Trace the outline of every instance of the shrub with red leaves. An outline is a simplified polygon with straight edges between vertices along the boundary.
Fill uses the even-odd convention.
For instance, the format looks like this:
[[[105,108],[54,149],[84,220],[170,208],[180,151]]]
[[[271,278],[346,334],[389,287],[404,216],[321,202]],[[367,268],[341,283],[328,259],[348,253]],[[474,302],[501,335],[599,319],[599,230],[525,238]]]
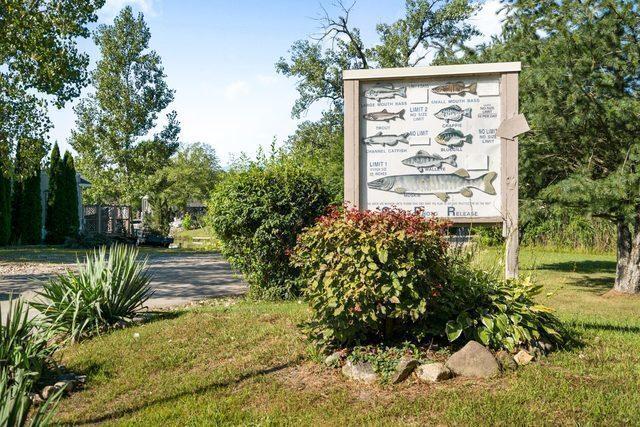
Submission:
[[[321,346],[332,347],[402,339],[404,336],[413,335],[430,313],[432,302],[437,299],[447,281],[448,257],[444,232],[449,224],[439,220],[425,218],[421,212],[409,212],[398,209],[375,211],[342,210],[334,209],[328,214],[319,218],[313,226],[300,235],[291,260],[301,273],[300,281],[312,308],[312,317],[306,326],[311,339]]]

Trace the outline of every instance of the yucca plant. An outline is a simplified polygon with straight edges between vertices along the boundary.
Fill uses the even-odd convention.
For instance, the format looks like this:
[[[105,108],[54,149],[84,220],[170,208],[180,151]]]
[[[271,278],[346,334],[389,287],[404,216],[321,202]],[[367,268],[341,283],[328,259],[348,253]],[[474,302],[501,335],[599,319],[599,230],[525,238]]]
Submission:
[[[31,419],[28,418],[32,403],[28,393],[32,387],[34,380],[33,373],[18,369],[12,379],[5,368],[0,371],[0,426],[5,426],[20,427],[28,425],[31,427],[36,427],[49,425],[53,415],[64,389],[60,389],[39,406],[37,410],[33,413]]]
[[[84,336],[95,334],[122,322],[128,323],[144,308],[144,304],[152,294],[150,286],[151,276],[148,271],[146,259],[138,261],[138,250],[131,246],[116,244],[109,248],[103,247],[87,255],[84,263],[78,262],[77,273],[69,271],[48,281],[38,293],[43,300],[31,304],[41,312],[46,321],[52,325],[55,330],[64,334],[71,340],[75,341]]]
[[[32,373],[37,376],[41,373],[47,361],[51,356],[57,347],[48,344],[51,337],[51,332],[41,330],[36,322],[28,318],[28,305],[21,299],[14,299],[10,297],[7,311],[3,314],[0,309],[0,370],[7,373],[11,378],[16,370],[23,370]]]

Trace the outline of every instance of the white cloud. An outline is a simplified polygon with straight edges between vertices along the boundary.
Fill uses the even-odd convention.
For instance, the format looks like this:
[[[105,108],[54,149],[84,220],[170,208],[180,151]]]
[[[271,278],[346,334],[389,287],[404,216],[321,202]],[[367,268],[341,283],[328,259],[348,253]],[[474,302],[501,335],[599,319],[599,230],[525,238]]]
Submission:
[[[477,14],[468,21],[480,31],[481,35],[475,37],[470,40],[469,45],[474,46],[491,41],[492,36],[500,34],[502,27],[502,22],[506,16],[506,10],[502,9],[503,6],[500,0],[487,0],[482,5]]]
[[[98,12],[99,20],[102,21],[110,21],[118,14],[121,9],[128,5],[148,16],[155,16],[157,12],[155,7],[157,2],[153,0],[107,0],[103,8]]]
[[[241,80],[230,83],[224,89],[224,93],[225,97],[229,100],[237,100],[246,96],[250,94],[250,86],[248,82]]]

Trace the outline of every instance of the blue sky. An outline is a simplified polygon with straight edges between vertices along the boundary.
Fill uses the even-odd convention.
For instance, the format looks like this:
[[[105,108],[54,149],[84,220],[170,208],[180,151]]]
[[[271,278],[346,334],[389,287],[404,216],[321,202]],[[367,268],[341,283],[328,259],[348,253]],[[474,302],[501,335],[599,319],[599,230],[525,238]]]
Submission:
[[[292,42],[318,32],[319,1],[282,0],[262,1],[252,0],[232,1],[208,0],[109,0],[99,14],[99,23],[110,23],[121,8],[129,4],[137,11],[143,12],[152,35],[151,46],[162,58],[169,86],[176,90],[175,100],[169,108],[177,110],[182,126],[181,140],[185,142],[204,142],[214,147],[224,164],[241,151],[253,155],[259,146],[269,146],[274,136],[281,142],[295,130],[297,123],[290,115],[292,105],[296,98],[295,81],[279,75],[275,72],[274,64],[280,56],[286,56]],[[389,22],[403,15],[404,0],[359,0],[351,15],[353,24],[361,28],[365,40],[373,41],[375,24],[382,21]],[[74,125],[73,103],[69,103],[63,110],[51,109],[50,115],[55,127],[50,134],[51,140],[60,142],[62,148],[70,149],[66,141]],[[472,22],[485,34],[479,41],[499,31],[498,0],[490,0],[483,3],[481,12]],[[95,62],[98,52],[91,40],[82,40],[79,48],[88,53]],[[308,113],[307,119],[316,119],[322,106],[318,106]],[[331,11],[331,1],[324,1],[324,5]]]

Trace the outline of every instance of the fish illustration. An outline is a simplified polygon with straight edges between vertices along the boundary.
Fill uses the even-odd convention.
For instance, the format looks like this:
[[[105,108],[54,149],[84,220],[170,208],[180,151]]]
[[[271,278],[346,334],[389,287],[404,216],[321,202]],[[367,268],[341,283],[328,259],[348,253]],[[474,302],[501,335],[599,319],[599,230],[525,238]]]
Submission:
[[[435,117],[439,119],[444,120],[448,123],[451,121],[459,122],[465,117],[471,118],[472,109],[468,108],[463,110],[460,106],[456,105],[452,105],[444,108],[439,111],[435,113]]]
[[[379,85],[365,91],[364,95],[366,98],[375,100],[378,102],[383,99],[390,99],[396,96],[406,98],[406,87],[402,87],[396,88],[392,85]]]
[[[388,122],[397,118],[404,120],[404,116],[405,110],[403,109],[397,112],[388,112],[385,108],[381,111],[364,114],[364,118],[367,120],[374,121],[384,121]]]
[[[437,94],[444,95],[450,97],[453,95],[465,96],[466,92],[475,95],[477,94],[477,83],[466,85],[461,81],[456,82],[450,82],[446,84],[437,86],[432,89],[432,92]]]
[[[442,132],[435,137],[437,143],[445,146],[454,147],[461,147],[464,143],[471,144],[472,142],[472,134],[464,135],[460,130],[452,128],[447,128]]]
[[[437,153],[431,154],[425,151],[420,150],[413,156],[401,161],[405,165],[415,167],[422,173],[426,169],[434,167],[441,167],[444,162],[454,167],[457,167],[456,158],[458,157],[454,154],[444,158]]]
[[[395,146],[400,142],[408,144],[409,142],[408,138],[409,132],[398,135],[392,134],[384,134],[380,132],[375,135],[363,138],[363,142],[368,145],[374,145],[376,144],[384,146]]]
[[[402,194],[432,194],[444,201],[448,200],[450,194],[459,193],[465,197],[471,197],[473,194],[470,188],[475,188],[487,194],[495,195],[496,191],[493,185],[493,182],[497,176],[497,173],[492,171],[475,178],[470,178],[467,170],[463,169],[459,169],[453,173],[447,174],[421,174],[399,175],[389,176],[377,179],[368,183],[368,188]]]

